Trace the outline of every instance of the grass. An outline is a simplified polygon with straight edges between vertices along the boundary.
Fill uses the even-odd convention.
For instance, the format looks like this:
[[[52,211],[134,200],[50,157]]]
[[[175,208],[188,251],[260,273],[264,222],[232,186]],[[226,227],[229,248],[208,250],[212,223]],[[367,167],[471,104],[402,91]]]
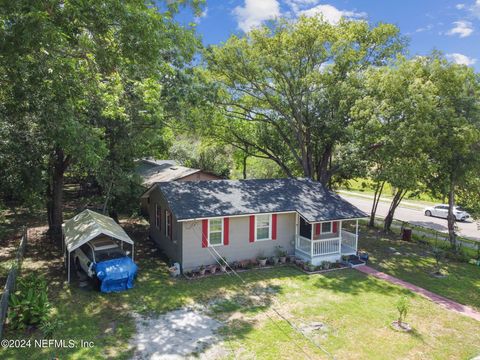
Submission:
[[[63,359],[104,358],[127,359],[133,355],[127,343],[135,331],[132,312],[153,316],[185,306],[199,304],[206,306],[210,315],[224,322],[225,326],[221,329],[230,358],[255,359],[328,358],[325,352],[294,330],[274,309],[297,327],[316,322],[325,323],[325,330],[310,333],[311,340],[336,358],[377,359],[384,358],[387,350],[389,358],[436,359],[468,359],[480,354],[480,324],[474,320],[446,310],[423,298],[396,286],[349,269],[314,275],[307,275],[289,266],[241,273],[247,284],[242,286],[237,277],[225,275],[190,281],[182,279],[176,280],[169,278],[166,266],[139,226],[128,224],[127,231],[136,237],[140,272],[134,289],[119,294],[105,294],[81,290],[76,285],[66,286],[63,282],[65,276],[59,254],[53,249],[45,249],[43,238],[29,245],[24,264],[24,272],[35,271],[45,273],[49,278],[52,303],[59,318],[63,323],[53,335],[54,339],[81,339],[95,342],[94,348],[40,349],[11,349],[0,351],[0,359],[20,358],[39,359],[58,357]],[[423,279],[424,268],[430,266],[429,260],[424,264],[414,248],[401,247],[401,243],[388,239],[377,240],[373,233],[370,239],[361,242],[361,246],[370,251],[375,266],[434,287],[436,282],[448,281],[448,286],[437,286],[438,293],[462,295],[466,303],[478,304],[478,288],[469,290],[468,285],[478,286],[479,273],[463,274],[465,270],[477,270],[462,264],[448,264],[448,272],[453,275],[443,279]],[[390,329],[390,324],[396,317],[395,301],[405,294],[412,305],[407,320],[415,330],[409,334],[400,333]],[[415,254],[404,260],[388,253],[387,248],[392,245]],[[24,332],[8,330],[5,338],[22,338],[29,336]],[[463,280],[456,284],[457,274],[463,276]],[[30,336],[41,337],[37,331]]]
[[[366,194],[373,195],[375,190],[375,185],[373,181],[369,179],[363,178],[349,179],[347,185],[341,187],[340,190],[347,190],[356,192],[360,192]],[[433,203],[441,203],[443,200],[432,197],[429,193],[423,192],[407,192],[404,200],[416,200],[425,204],[425,205],[429,205]],[[393,197],[394,191],[393,187],[388,183],[386,183],[383,190],[382,194],[382,198],[389,198]]]
[[[369,229],[360,237],[359,248],[370,252],[371,266],[375,268],[456,301],[477,308],[480,312],[480,267],[471,264],[447,260],[442,261],[442,267],[447,276],[443,278],[436,278],[430,275],[434,268],[435,260],[431,251],[431,246],[418,243],[410,243],[399,240],[399,235],[386,235],[375,229]]]

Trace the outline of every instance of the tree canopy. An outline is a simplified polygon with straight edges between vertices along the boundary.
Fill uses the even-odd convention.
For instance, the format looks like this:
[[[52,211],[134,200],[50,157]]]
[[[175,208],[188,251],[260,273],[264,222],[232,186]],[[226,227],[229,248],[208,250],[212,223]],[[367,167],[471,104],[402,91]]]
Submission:
[[[334,174],[342,170],[342,159],[334,156],[335,149],[347,145],[351,137],[351,108],[360,94],[361,85],[360,74],[370,66],[383,66],[403,48],[404,43],[395,25],[383,24],[373,27],[366,22],[356,21],[342,21],[337,25],[333,25],[318,17],[301,17],[297,21],[281,20],[251,31],[243,37],[231,36],[224,45],[211,47],[205,54],[209,77],[219,89],[214,103],[223,111],[223,117],[214,117],[210,127],[216,135],[252,156],[270,159],[278,164],[287,176],[301,175],[327,183]]]

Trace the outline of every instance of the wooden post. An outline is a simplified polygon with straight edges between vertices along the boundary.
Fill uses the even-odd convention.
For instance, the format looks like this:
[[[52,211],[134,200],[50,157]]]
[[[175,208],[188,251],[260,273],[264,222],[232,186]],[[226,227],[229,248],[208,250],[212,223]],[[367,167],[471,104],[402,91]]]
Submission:
[[[314,228],[313,224],[310,224],[311,228],[311,236],[310,243],[311,251],[310,255],[312,259],[313,257],[313,240],[314,232]]]
[[[355,241],[355,250],[358,251],[358,226],[359,222],[357,218],[356,222],[356,226]]]
[[[339,252],[341,255],[341,248],[343,241],[342,229],[343,225],[343,221],[339,221]]]

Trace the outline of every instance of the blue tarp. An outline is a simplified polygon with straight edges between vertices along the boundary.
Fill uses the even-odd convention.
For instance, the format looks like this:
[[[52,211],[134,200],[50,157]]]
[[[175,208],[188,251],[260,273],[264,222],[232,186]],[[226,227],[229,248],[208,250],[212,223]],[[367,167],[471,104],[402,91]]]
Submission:
[[[121,258],[109,260],[97,263],[95,267],[97,276],[100,281],[100,290],[106,293],[113,292],[117,292],[129,289],[133,287],[134,278],[138,269],[137,265],[132,261],[130,257],[123,257]]]

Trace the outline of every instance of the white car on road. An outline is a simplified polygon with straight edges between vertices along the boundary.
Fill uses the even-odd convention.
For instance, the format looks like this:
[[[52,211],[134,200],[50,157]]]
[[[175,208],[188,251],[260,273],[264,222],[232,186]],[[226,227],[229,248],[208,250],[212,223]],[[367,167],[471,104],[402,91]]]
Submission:
[[[424,212],[426,216],[432,216],[436,217],[445,218],[445,220],[448,216],[448,212],[449,206],[445,204],[439,204],[441,205],[437,205],[430,207],[426,208]],[[459,206],[454,206],[453,212],[456,219],[456,221],[464,221],[470,218],[472,216]]]

